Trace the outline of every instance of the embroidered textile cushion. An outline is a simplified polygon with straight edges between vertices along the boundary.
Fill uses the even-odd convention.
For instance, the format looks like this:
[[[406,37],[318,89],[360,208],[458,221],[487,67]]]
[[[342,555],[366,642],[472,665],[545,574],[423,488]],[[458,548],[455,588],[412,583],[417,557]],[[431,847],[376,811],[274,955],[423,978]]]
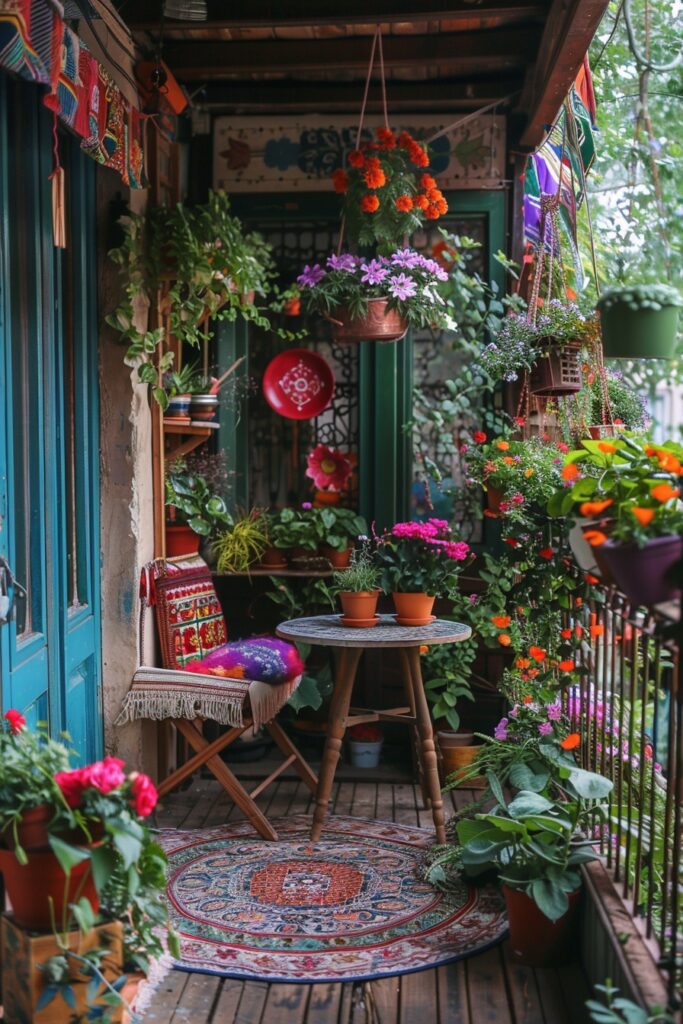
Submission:
[[[157,578],[154,583],[157,622],[162,651],[163,665],[168,668],[185,669],[193,662],[198,661],[227,642],[227,632],[222,610],[208,569],[204,566],[193,570],[185,570]]]
[[[195,661],[187,666],[188,671],[205,674],[223,676],[238,679],[249,679],[276,685],[291,681],[302,674],[304,665],[295,646],[277,638],[269,637],[259,637],[226,644],[216,649],[200,661]]]

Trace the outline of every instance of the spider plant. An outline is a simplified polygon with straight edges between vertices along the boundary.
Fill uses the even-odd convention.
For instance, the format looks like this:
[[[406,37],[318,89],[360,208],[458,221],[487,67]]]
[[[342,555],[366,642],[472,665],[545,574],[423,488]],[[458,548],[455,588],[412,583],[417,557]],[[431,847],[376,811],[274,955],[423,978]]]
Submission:
[[[266,515],[262,509],[253,509],[236,520],[231,526],[221,533],[213,545],[213,551],[216,557],[216,567],[219,572],[232,573],[248,572],[251,566],[260,561],[269,544],[268,537]]]

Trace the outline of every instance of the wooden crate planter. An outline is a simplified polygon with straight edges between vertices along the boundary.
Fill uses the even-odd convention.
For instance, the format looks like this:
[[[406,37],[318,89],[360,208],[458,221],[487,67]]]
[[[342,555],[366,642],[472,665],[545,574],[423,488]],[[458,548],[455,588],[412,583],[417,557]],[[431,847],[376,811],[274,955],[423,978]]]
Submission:
[[[13,1024],[64,1024],[66,1020],[86,1018],[88,978],[79,973],[77,961],[72,963],[72,987],[76,1002],[75,1009],[68,1006],[59,993],[45,1008],[35,1010],[45,986],[45,978],[39,967],[52,957],[61,953],[53,934],[32,934],[17,927],[9,916],[3,914],[0,934],[4,1020]],[[109,948],[109,953],[103,960],[102,968],[104,976],[112,983],[122,974],[123,952],[123,925],[119,922],[111,922],[96,927],[86,935],[76,931],[69,933],[69,948],[81,954],[95,948]],[[113,1008],[111,1020],[116,1023],[122,1021],[122,1006]]]

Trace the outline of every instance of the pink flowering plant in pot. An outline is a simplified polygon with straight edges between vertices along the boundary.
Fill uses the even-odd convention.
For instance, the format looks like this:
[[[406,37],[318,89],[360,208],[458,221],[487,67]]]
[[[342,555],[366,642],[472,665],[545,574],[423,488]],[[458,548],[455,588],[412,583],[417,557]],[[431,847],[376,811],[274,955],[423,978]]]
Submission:
[[[445,594],[453,584],[456,577],[472,557],[469,545],[455,537],[447,521],[432,518],[424,522],[411,521],[397,523],[379,539],[376,551],[376,563],[381,572],[380,583],[384,591],[392,593],[398,614],[397,621],[402,625],[424,625],[431,620],[431,611],[436,597]],[[422,601],[414,602],[418,594]],[[410,596],[413,600],[403,600]]]

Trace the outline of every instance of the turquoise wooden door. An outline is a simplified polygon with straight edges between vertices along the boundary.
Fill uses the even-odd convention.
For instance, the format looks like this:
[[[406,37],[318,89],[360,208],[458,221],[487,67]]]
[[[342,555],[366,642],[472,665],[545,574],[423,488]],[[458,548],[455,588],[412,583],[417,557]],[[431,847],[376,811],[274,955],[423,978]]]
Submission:
[[[15,590],[14,616],[0,627],[0,673],[3,708],[19,707],[31,724],[46,719],[54,734],[67,729],[81,758],[92,758],[101,752],[98,519],[97,350],[95,271],[95,168],[70,137],[59,138],[60,158],[66,170],[68,246],[64,251],[53,247],[50,173],[52,169],[52,120],[41,104],[41,91],[0,75],[0,391],[4,399],[0,427],[0,554],[26,593]]]

